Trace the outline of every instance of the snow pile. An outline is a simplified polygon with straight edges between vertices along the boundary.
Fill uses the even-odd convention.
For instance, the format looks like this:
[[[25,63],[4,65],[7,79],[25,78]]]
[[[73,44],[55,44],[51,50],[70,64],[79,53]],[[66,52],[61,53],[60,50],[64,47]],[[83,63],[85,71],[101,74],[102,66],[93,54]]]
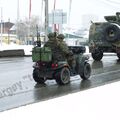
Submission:
[[[85,46],[86,50],[87,55],[89,52],[89,47],[87,46]]]
[[[0,51],[7,50],[11,50],[24,49],[25,55],[32,55],[32,51],[33,45],[19,45],[12,43],[8,45],[4,43],[1,45],[0,46]]]
[[[3,42],[1,46],[0,44],[0,51],[7,50],[13,50],[20,49],[24,49],[25,53],[25,55],[32,55],[32,48],[35,46],[31,45],[19,45],[12,43],[8,44],[10,45],[4,43]],[[86,54],[90,53],[89,52],[89,50],[88,46],[84,46],[86,47]]]
[[[9,44],[2,43],[4,44],[0,45],[0,51],[7,50],[11,50],[24,49],[25,55],[32,55],[32,48],[35,46],[31,45],[19,45],[12,43],[8,45]],[[85,46],[86,50],[87,51],[83,54],[90,55],[89,48],[88,46]],[[104,53],[104,55],[117,55],[114,53]],[[72,45],[73,45],[73,44],[72,43]]]

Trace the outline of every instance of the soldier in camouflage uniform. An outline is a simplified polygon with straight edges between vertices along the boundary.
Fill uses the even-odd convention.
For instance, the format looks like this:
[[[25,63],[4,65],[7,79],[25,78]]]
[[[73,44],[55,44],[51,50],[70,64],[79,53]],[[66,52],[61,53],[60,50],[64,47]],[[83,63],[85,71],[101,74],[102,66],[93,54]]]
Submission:
[[[49,39],[44,46],[46,47],[50,47],[52,51],[53,56],[53,60],[58,61],[63,61],[67,59],[65,57],[62,53],[62,49],[61,51],[62,47],[60,47],[60,43],[57,38],[57,33],[55,32],[51,33],[49,33],[48,36]]]
[[[73,51],[70,51],[67,45],[64,40],[64,35],[62,34],[57,35],[57,33],[55,32],[53,33],[49,33],[48,36],[49,39],[44,46],[46,47],[50,47],[52,51],[53,56],[53,60],[56,61],[63,61],[67,60],[69,65],[70,65],[73,70],[74,70],[76,65],[76,61],[74,56],[72,52]]]
[[[64,35],[63,34],[59,34],[57,37],[57,41],[59,42],[59,46],[63,54],[63,55],[67,56],[69,53],[70,52],[68,47],[66,43],[64,43],[66,42],[62,40],[64,40]]]
[[[70,51],[67,45],[64,40],[64,38],[65,38],[63,34],[59,34],[57,37],[58,40],[60,44],[59,46],[62,51],[63,56],[65,56],[67,60],[69,65],[70,65],[73,70],[75,69],[76,63],[75,57],[72,52],[73,51]]]
[[[56,33],[49,33],[48,35],[48,39],[49,39],[45,44],[45,45],[43,46],[52,48],[56,45],[54,43],[58,44],[57,43],[56,38]]]

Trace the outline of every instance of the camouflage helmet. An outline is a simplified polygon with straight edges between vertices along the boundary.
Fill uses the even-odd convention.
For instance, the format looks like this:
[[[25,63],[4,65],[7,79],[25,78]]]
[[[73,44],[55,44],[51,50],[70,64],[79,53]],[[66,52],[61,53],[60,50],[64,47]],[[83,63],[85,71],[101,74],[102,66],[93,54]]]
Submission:
[[[54,33],[49,33],[48,36],[48,38],[52,38],[56,36],[55,35]]]
[[[53,32],[55,38],[56,36],[57,38],[58,33],[57,32]]]
[[[66,37],[62,34],[60,34],[56,37],[59,39],[64,39]]]

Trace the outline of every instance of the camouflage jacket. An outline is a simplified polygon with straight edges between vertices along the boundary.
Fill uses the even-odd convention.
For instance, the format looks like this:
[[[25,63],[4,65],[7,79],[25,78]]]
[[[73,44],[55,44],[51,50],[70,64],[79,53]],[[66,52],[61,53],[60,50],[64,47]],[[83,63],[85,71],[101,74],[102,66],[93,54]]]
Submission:
[[[67,56],[69,53],[70,52],[68,47],[66,43],[63,41],[59,43],[59,47],[65,56]]]
[[[54,60],[61,61],[66,60],[66,59],[63,48],[64,48],[60,43],[59,41],[55,40],[48,40],[44,46],[46,47],[50,47],[52,51],[53,57]]]

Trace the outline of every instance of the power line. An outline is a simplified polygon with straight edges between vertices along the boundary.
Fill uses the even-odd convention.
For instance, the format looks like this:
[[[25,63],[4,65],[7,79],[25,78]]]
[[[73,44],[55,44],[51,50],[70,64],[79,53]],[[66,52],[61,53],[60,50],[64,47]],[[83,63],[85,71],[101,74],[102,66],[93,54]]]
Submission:
[[[105,0],[111,3],[118,4],[120,4],[120,2],[109,0]]]
[[[112,4],[116,5],[119,5],[120,3],[120,2],[109,0],[98,0],[100,1],[106,3],[104,4],[109,4],[114,5]]]

